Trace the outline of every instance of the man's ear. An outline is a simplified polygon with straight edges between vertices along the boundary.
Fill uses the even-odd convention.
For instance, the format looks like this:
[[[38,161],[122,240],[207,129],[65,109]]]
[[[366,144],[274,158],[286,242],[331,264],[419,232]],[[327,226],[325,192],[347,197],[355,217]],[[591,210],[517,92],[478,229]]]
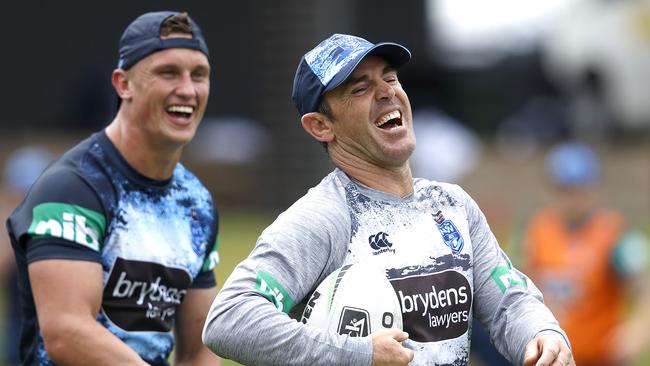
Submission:
[[[334,139],[334,135],[333,131],[331,127],[332,123],[324,114],[317,112],[309,112],[311,113],[304,114],[301,119],[301,123],[306,132],[308,133],[317,140],[321,142],[330,142]]]
[[[121,99],[128,99],[131,97],[131,93],[128,75],[126,71],[121,69],[115,69],[112,74],[111,81],[114,88],[116,92]]]

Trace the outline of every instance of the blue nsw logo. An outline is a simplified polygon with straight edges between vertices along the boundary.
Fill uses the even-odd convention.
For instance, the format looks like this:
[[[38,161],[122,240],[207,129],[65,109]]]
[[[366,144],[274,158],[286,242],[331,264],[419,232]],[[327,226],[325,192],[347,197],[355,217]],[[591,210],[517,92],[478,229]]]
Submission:
[[[368,239],[370,246],[373,250],[382,252],[389,251],[394,252],[394,249],[390,249],[393,245],[388,239],[389,235],[383,232],[378,232],[377,234],[371,235]]]
[[[464,245],[464,241],[460,233],[452,221],[448,220],[444,220],[443,222],[436,224],[439,230],[446,245],[451,248],[452,252],[455,254],[459,253],[462,249]]]

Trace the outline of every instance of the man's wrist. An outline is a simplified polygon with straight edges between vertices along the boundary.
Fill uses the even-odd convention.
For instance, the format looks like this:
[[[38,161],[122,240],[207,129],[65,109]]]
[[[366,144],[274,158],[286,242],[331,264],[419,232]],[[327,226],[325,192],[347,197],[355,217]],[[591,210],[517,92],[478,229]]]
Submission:
[[[571,349],[572,349],[571,345],[568,339],[565,334],[557,330],[553,329],[544,329],[535,334],[536,335],[532,338],[534,339],[542,335],[545,335],[556,336],[564,341],[567,346]]]

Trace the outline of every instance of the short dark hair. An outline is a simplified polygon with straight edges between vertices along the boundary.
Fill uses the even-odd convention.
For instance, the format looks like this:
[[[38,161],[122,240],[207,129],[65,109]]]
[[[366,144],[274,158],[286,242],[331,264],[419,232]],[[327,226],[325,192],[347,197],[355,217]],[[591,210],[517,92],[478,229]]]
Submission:
[[[330,119],[334,118],[332,110],[330,105],[324,97],[319,104],[316,111],[324,115]]]
[[[160,32],[160,37],[165,37],[171,34],[175,33],[179,33],[193,35],[192,27],[189,20],[189,16],[187,12],[183,12],[178,14],[171,16],[167,18],[161,23]]]
[[[323,114],[333,122],[334,118],[333,112],[330,105],[325,98],[322,98],[317,108],[317,112]],[[327,153],[328,151],[328,146],[327,142],[321,142],[322,145],[326,151]]]

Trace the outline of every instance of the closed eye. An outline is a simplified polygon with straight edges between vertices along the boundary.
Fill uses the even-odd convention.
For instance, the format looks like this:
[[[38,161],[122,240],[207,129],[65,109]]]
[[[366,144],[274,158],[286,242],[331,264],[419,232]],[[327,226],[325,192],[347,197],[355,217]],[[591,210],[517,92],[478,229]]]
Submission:
[[[202,80],[208,78],[210,74],[210,72],[209,68],[203,67],[199,67],[194,70],[193,70],[191,75],[194,80]]]
[[[176,69],[172,68],[163,68],[157,71],[157,73],[161,76],[165,78],[172,78],[176,76],[178,74],[177,73]]]
[[[356,88],[352,89],[351,93],[354,94],[359,94],[366,90],[368,88],[366,87],[358,87],[360,88]]]
[[[397,74],[394,70],[391,69],[390,71],[384,74],[384,81],[391,84],[397,83],[399,82]]]

